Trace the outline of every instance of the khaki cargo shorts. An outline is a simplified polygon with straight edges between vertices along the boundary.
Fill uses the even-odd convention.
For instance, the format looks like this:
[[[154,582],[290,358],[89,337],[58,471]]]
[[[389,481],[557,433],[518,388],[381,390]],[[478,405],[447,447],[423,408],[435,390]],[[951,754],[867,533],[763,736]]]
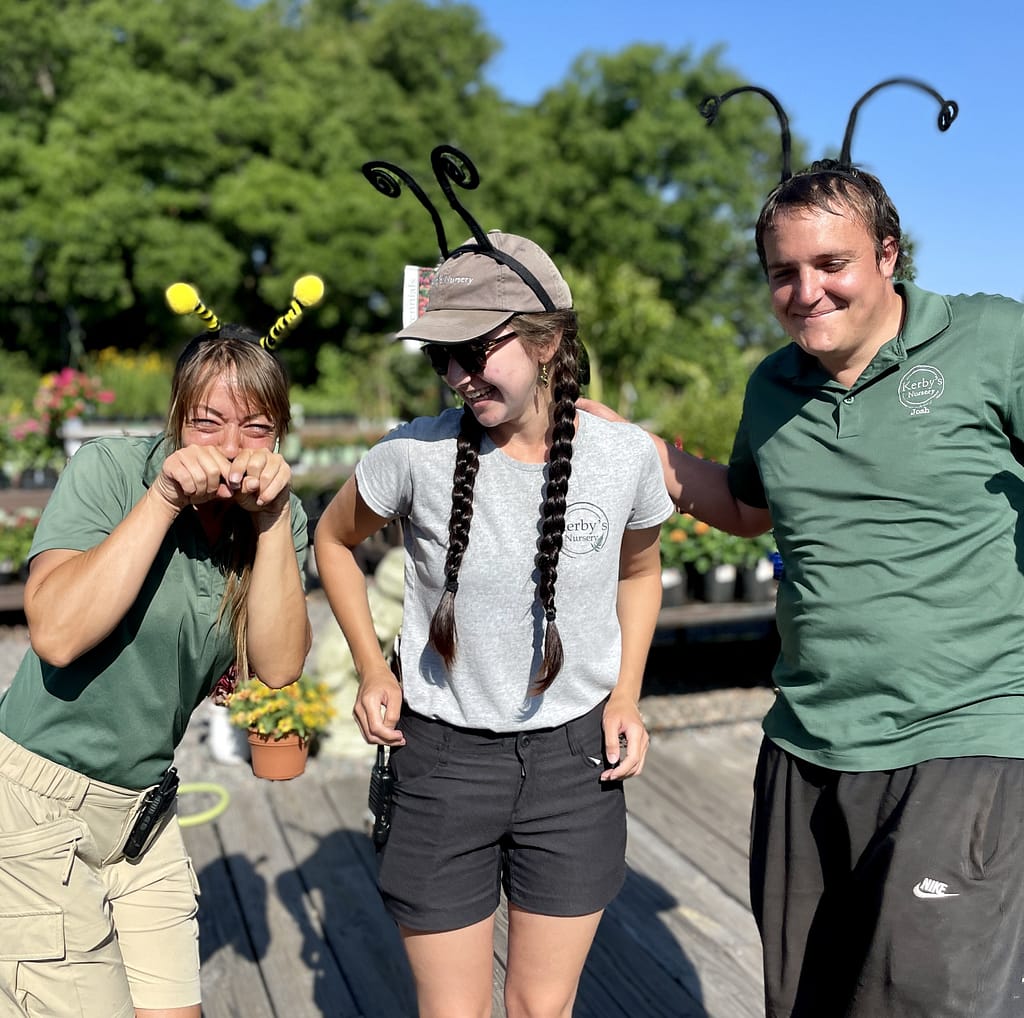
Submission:
[[[136,860],[125,860],[121,850],[146,794],[95,781],[28,751],[0,734],[0,1014],[44,1018],[133,1018],[135,1008],[162,1010],[191,1006],[200,1002],[197,908],[198,884],[172,807],[146,850]]]

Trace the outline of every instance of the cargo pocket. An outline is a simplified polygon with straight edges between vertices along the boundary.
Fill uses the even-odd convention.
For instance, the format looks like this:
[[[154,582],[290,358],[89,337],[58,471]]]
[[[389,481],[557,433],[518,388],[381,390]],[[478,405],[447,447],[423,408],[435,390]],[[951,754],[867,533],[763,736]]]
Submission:
[[[70,817],[34,828],[0,836],[0,930],[0,960],[44,961],[62,958],[68,949],[87,950],[106,938],[113,928],[108,911],[103,906],[103,893],[98,877],[77,858],[78,843],[86,836],[82,824]]]

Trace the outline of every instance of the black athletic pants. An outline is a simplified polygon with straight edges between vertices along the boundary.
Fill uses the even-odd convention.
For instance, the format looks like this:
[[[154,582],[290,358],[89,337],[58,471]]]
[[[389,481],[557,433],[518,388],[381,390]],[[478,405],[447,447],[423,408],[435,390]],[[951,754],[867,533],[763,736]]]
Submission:
[[[1024,1012],[1024,760],[977,757],[934,760],[894,771],[854,773],[832,771],[800,760],[765,739],[756,770],[751,839],[751,899],[763,945],[767,1018],[1016,1018]]]

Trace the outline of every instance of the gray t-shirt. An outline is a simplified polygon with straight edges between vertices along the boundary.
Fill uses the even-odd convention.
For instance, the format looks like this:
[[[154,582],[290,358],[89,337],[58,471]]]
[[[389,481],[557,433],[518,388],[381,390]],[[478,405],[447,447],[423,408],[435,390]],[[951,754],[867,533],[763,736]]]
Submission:
[[[673,512],[654,444],[641,428],[579,413],[566,506],[566,524],[556,583],[557,625],[564,647],[564,665],[551,687],[541,696],[529,697],[528,688],[540,665],[545,625],[536,590],[536,557],[546,465],[519,462],[507,456],[485,435],[482,442],[468,546],[461,567],[455,607],[458,638],[456,659],[450,673],[427,641],[430,621],[442,594],[453,475],[461,410],[448,410],[438,417],[417,419],[392,431],[367,453],[355,469],[360,494],[372,511],[387,518],[402,517],[407,554],[401,648],[404,698],[415,712],[456,725],[505,732],[555,726],[586,713],[610,692],[617,682],[622,645],[616,606],[621,539],[625,530],[657,526]]]

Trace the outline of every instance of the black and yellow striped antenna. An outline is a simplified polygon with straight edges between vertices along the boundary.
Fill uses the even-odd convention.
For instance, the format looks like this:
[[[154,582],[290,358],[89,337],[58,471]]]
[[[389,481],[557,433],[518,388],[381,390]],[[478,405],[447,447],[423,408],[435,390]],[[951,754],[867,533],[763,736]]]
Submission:
[[[293,286],[292,297],[288,310],[278,318],[267,334],[260,338],[260,344],[266,349],[273,351],[281,339],[297,325],[306,308],[314,306],[319,303],[324,294],[324,285],[322,279],[318,276],[311,274],[300,277]]]
[[[299,278],[293,286],[292,297],[288,310],[280,316],[268,332],[259,339],[260,345],[269,351],[275,350],[278,344],[298,323],[307,308],[314,306],[322,300],[325,288],[322,280],[318,275],[308,274]],[[208,331],[215,332],[221,328],[221,321],[212,310],[203,303],[196,288],[189,283],[177,282],[168,287],[165,292],[167,303],[176,314],[182,315],[195,314],[203,321]]]

